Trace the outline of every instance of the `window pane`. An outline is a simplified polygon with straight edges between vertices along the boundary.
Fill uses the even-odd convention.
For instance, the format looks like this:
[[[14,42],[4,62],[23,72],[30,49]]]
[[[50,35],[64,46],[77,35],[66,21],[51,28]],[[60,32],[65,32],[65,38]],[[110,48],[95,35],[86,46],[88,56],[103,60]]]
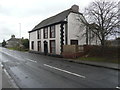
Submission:
[[[48,28],[44,28],[44,37],[45,39],[48,38]]]
[[[39,39],[41,39],[41,30],[39,30]]]
[[[71,40],[71,45],[78,45],[78,40]]]
[[[41,30],[38,30],[37,33],[37,38],[40,39],[41,39]]]
[[[50,50],[51,48],[50,52],[52,53],[55,53],[56,49],[55,45],[55,41],[50,41]]]
[[[51,26],[50,29],[50,38],[55,38],[55,26]]]
[[[41,51],[41,41],[38,41],[38,51]]]

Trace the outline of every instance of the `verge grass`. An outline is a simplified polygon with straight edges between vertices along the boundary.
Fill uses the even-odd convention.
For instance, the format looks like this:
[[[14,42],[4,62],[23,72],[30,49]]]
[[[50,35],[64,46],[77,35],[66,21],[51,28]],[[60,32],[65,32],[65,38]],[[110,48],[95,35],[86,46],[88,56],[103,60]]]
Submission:
[[[120,59],[116,58],[112,58],[114,59],[110,58],[100,57],[80,57],[76,59],[79,60],[87,61],[100,62],[104,62],[108,63],[106,62],[111,63],[119,63],[120,65]]]

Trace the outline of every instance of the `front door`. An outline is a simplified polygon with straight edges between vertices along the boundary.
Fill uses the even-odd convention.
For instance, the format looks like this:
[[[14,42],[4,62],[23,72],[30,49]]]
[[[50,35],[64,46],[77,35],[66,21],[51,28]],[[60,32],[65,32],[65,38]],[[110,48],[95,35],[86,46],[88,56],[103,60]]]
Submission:
[[[46,41],[44,41],[44,54],[47,55],[48,51],[48,42]]]

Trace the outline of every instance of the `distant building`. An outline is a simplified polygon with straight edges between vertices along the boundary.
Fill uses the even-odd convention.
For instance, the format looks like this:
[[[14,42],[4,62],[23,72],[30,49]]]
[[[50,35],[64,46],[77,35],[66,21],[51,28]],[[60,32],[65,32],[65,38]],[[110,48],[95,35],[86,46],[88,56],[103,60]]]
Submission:
[[[63,45],[83,45],[88,44],[95,45],[100,44],[95,42],[98,40],[95,36],[94,40],[86,40],[89,39],[85,36],[87,31],[88,37],[89,36],[90,36],[94,33],[89,33],[87,30],[87,27],[83,24],[81,19],[85,20],[86,21],[82,13],[79,12],[79,6],[75,5],[74,5],[69,9],[64,11],[56,15],[46,19],[41,22],[37,25],[30,31],[29,32],[29,37],[30,43],[29,50],[35,52],[33,51],[38,52],[44,53],[55,54],[60,55],[63,51]]]
[[[6,47],[10,48],[11,47],[17,47],[21,45],[21,39],[19,38],[15,38],[15,35],[11,35],[11,38],[10,39],[6,41]]]

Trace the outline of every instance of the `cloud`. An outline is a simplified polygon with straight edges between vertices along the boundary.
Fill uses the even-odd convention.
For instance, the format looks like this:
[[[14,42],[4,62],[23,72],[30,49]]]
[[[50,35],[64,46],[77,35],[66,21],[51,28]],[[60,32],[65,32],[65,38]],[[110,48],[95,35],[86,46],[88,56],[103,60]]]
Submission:
[[[0,0],[0,43],[3,39],[7,39],[6,40],[10,38],[12,34],[15,34],[17,38],[18,37],[20,36],[20,28],[19,23],[21,23],[21,36],[27,38],[29,37],[28,31],[32,30],[32,28],[40,22],[45,19],[49,17],[59,13],[60,12],[69,8],[74,4],[75,4],[79,5],[80,9],[80,12],[83,12],[84,7],[88,5],[92,0]]]

